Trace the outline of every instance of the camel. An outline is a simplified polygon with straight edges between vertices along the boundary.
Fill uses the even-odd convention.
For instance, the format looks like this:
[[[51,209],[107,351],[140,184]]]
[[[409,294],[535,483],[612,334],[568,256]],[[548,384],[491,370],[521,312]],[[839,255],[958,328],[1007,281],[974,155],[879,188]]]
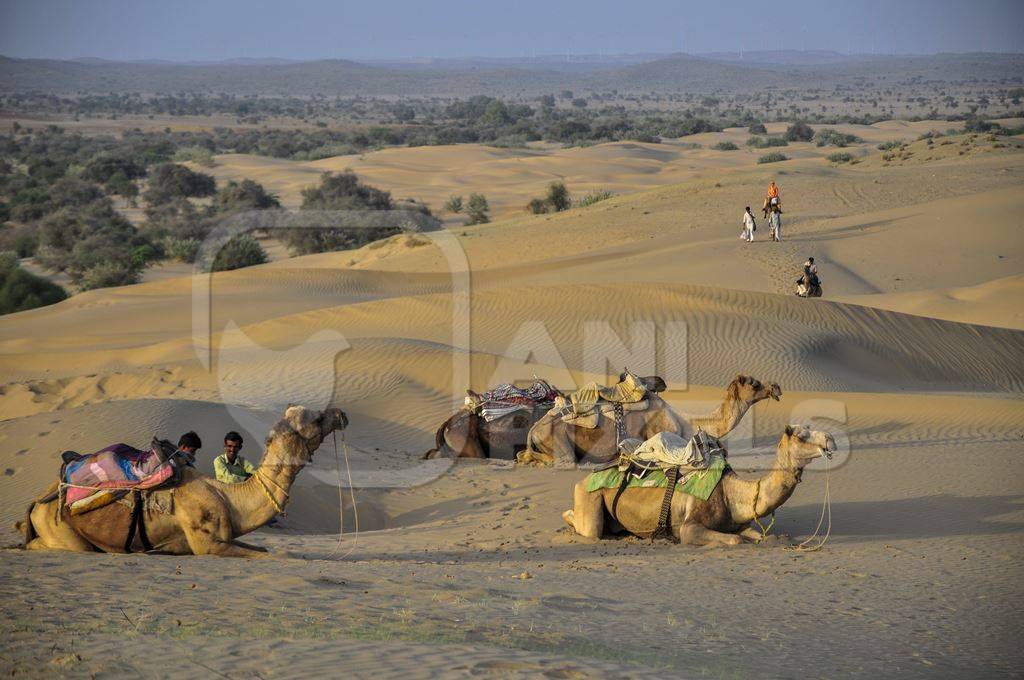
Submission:
[[[656,394],[650,394],[648,409],[641,411],[624,412],[623,417],[625,436],[645,440],[661,432],[672,432],[688,439],[699,428],[719,439],[733,430],[752,405],[767,398],[781,399],[781,388],[775,383],[765,384],[754,378],[740,374],[726,388],[724,398],[716,410],[704,416],[684,417],[675,413],[667,403]],[[526,451],[520,454],[518,460],[523,463],[535,463],[560,467],[572,467],[580,460],[603,462],[610,460],[618,453],[614,419],[602,416],[597,428],[589,429],[562,422],[560,414],[548,412],[529,431]]]
[[[423,459],[446,457],[453,458],[495,459],[514,460],[517,453],[527,448],[527,436],[531,428],[550,409],[536,407],[531,411],[522,411],[488,422],[473,410],[461,409],[442,424],[435,434],[435,447],[424,454]],[[666,387],[664,380],[656,375],[638,378],[650,392],[662,392]],[[478,401],[479,395],[470,390],[468,394],[473,402]],[[623,373],[618,380],[623,380]]]
[[[273,427],[266,441],[266,451],[255,474],[246,481],[227,485],[187,467],[183,472],[181,481],[174,486],[146,492],[143,528],[154,553],[182,555],[211,555],[257,558],[269,556],[264,548],[243,543],[238,538],[268,523],[288,502],[290,488],[301,469],[311,461],[313,454],[327,435],[348,425],[347,417],[340,409],[330,408],[321,413],[298,406],[290,406],[282,419]],[[26,519],[15,526],[24,536],[26,549],[125,553],[132,548],[126,545],[133,510],[119,501],[77,516],[71,516],[62,508],[60,498],[42,502],[36,501],[29,507]],[[40,500],[50,497],[57,488],[56,482]]]
[[[671,503],[670,522],[673,538],[688,545],[731,546],[747,541],[760,542],[767,533],[751,526],[752,522],[771,514],[789,498],[801,480],[804,467],[821,455],[830,456],[837,449],[832,435],[800,426],[788,426],[778,443],[775,465],[771,471],[756,480],[743,480],[731,469],[726,470],[720,482],[706,502],[685,493],[675,493]],[[606,525],[606,515],[614,528],[622,528],[635,535],[648,536],[656,530],[665,493],[665,488],[626,488],[616,502],[617,489],[603,489],[587,493],[585,479],[574,486],[574,508],[563,513],[563,519],[577,533],[588,538],[600,538]],[[614,504],[615,516],[610,516]]]

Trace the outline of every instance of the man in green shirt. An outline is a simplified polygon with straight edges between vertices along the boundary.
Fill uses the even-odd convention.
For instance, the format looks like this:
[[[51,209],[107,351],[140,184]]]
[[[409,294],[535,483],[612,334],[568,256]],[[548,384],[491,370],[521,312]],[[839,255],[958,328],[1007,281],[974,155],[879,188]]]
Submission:
[[[214,466],[216,479],[224,483],[232,484],[245,481],[256,472],[256,466],[239,454],[242,447],[243,439],[239,433],[232,431],[225,435],[224,442],[224,452],[214,460]]]

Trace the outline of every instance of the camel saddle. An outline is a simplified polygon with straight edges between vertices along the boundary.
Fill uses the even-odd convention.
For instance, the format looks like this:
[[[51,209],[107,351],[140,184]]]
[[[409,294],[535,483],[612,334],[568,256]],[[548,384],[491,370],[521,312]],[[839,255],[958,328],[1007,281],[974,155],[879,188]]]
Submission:
[[[180,470],[183,465],[191,464],[194,457],[179,450],[168,441],[154,438],[149,450],[140,450],[123,443],[114,444],[92,454],[82,455],[72,451],[66,451],[62,454],[61,491],[63,502],[72,516],[100,508],[120,499],[130,492],[155,489],[174,484],[180,479]]]
[[[552,414],[560,416],[562,421],[575,426],[590,429],[598,428],[602,416],[614,419],[620,432],[624,411],[644,411],[649,407],[648,389],[637,376],[627,371],[620,382],[610,387],[605,387],[593,382],[585,385],[570,395],[568,399],[561,397],[555,399]]]
[[[482,394],[468,391],[465,400],[465,408],[484,418],[487,423],[519,411],[533,411],[539,407],[547,411],[561,393],[543,379],[537,378],[529,388],[520,388],[510,383],[502,384]]]

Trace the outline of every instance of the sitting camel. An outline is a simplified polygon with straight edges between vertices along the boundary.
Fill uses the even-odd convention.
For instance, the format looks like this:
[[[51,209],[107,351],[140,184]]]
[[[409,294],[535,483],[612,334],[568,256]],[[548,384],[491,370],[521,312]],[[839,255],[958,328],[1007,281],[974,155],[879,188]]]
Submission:
[[[782,393],[780,387],[774,383],[765,384],[750,376],[738,375],[727,387],[723,400],[715,411],[704,416],[684,417],[677,414],[658,394],[650,394],[646,410],[623,412],[624,437],[646,440],[660,432],[672,432],[688,440],[698,428],[719,439],[732,431],[753,404],[768,398],[779,400]],[[571,467],[581,460],[597,463],[607,462],[616,456],[618,441],[614,419],[602,415],[596,428],[588,429],[564,422],[560,413],[553,410],[544,415],[529,431],[526,450],[519,455],[518,462]]]
[[[789,498],[801,480],[803,468],[820,455],[830,456],[836,450],[835,441],[830,434],[798,426],[788,426],[780,439],[773,469],[757,480],[744,480],[728,467],[717,486],[706,501],[678,491],[672,497],[669,524],[673,538],[690,545],[737,545],[746,540],[760,542],[763,532],[751,526],[754,521],[771,514]],[[574,485],[574,509],[563,512],[563,518],[578,534],[592,538],[601,538],[608,516],[614,529],[621,528],[635,535],[651,536],[657,527],[666,489],[657,487],[632,487],[624,489],[616,502],[617,488],[603,489],[587,492],[585,480]]]
[[[535,407],[532,411],[519,411],[489,422],[471,408],[462,408],[442,424],[435,434],[435,447],[424,454],[422,459],[443,458],[470,458],[483,459],[488,458],[514,460],[517,453],[527,448],[527,435],[536,422],[547,413],[549,407]],[[658,375],[638,378],[649,392],[662,392],[667,386]],[[473,402],[480,396],[469,390],[470,397]]]
[[[348,425],[347,418],[341,410],[333,408],[320,413],[298,406],[290,406],[282,419],[273,427],[266,441],[266,451],[256,472],[246,482],[225,484],[186,467],[178,484],[145,492],[140,533],[146,537],[154,552],[179,555],[204,554],[238,557],[266,557],[266,549],[242,543],[236,539],[266,524],[288,503],[290,487],[327,435]],[[131,552],[132,546],[127,544],[134,509],[119,501],[74,517],[69,514],[59,498],[50,500],[34,502],[28,509],[27,518],[15,526],[25,537],[25,548],[35,550],[99,551],[117,553]],[[57,487],[56,482],[41,499],[52,496]]]

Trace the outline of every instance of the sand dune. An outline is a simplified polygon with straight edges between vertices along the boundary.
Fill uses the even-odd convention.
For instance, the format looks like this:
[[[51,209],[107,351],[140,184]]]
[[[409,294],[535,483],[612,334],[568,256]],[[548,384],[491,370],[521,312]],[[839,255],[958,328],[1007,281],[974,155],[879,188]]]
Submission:
[[[832,167],[811,144],[788,148],[795,160],[772,167],[757,167],[753,153],[627,143],[566,150],[404,149],[304,164],[241,156],[219,157],[218,176],[257,178],[291,204],[320,171],[351,166],[370,183],[438,205],[449,193],[485,190],[505,220],[436,234],[403,235],[351,252],[305,256],[213,276],[203,306],[194,306],[201,279],[188,275],[78,295],[58,305],[0,318],[0,519],[7,528],[56,473],[58,453],[197,431],[205,441],[198,468],[209,474],[223,432],[238,428],[254,458],[266,431],[289,402],[342,406],[352,420],[337,451],[327,442],[301,477],[286,518],[251,537],[286,557],[255,565],[217,559],[0,553],[11,654],[0,667],[18,670],[40,659],[71,675],[99,670],[113,645],[136,650],[138,632],[178,639],[183,654],[168,662],[167,675],[195,674],[193,658],[208,672],[323,673],[344,653],[356,675],[374,673],[385,655],[399,672],[561,676],[670,674],[749,675],[766,666],[802,674],[1012,674],[1022,661],[1015,638],[1024,606],[1014,565],[1023,557],[1020,459],[1024,416],[1024,326],[1020,304],[1024,255],[1019,229],[1024,154],[977,141],[964,153],[884,166],[871,155],[852,167]],[[760,403],[727,441],[734,465],[745,477],[764,467],[786,423],[812,421],[848,445],[831,473],[834,529],[826,550],[802,555],[777,545],[711,551],[630,539],[591,543],[565,533],[559,519],[580,472],[512,468],[504,463],[425,467],[418,455],[433,445],[434,428],[461,402],[462,390],[541,374],[567,389],[623,367],[666,375],[669,401],[683,412],[708,411],[738,371],[782,383],[783,401]],[[771,176],[781,182],[786,210],[783,243],[739,241],[739,212],[757,199]],[[556,215],[526,216],[520,205],[559,175],[578,193],[590,187],[616,190],[613,199]],[[817,462],[778,517],[780,530],[806,537],[815,527],[826,478]],[[457,287],[437,238],[457,244],[470,271],[469,317],[452,300]],[[40,646],[55,636],[68,584],[77,585],[76,609],[90,613],[67,644]],[[823,300],[798,300],[790,290],[803,259],[814,254],[827,292]],[[855,128],[870,143],[929,130],[926,122]],[[622,646],[623,624],[658,634],[650,646]],[[142,672],[142,664],[123,652],[115,672]],[[623,597],[623,575],[650,584]],[[703,142],[747,136],[734,130],[709,134]],[[123,584],[115,605],[103,587],[112,580]],[[356,488],[354,505],[347,486],[346,453]],[[795,669],[794,658],[815,658],[814,667]],[[236,639],[267,641],[240,648]]]

